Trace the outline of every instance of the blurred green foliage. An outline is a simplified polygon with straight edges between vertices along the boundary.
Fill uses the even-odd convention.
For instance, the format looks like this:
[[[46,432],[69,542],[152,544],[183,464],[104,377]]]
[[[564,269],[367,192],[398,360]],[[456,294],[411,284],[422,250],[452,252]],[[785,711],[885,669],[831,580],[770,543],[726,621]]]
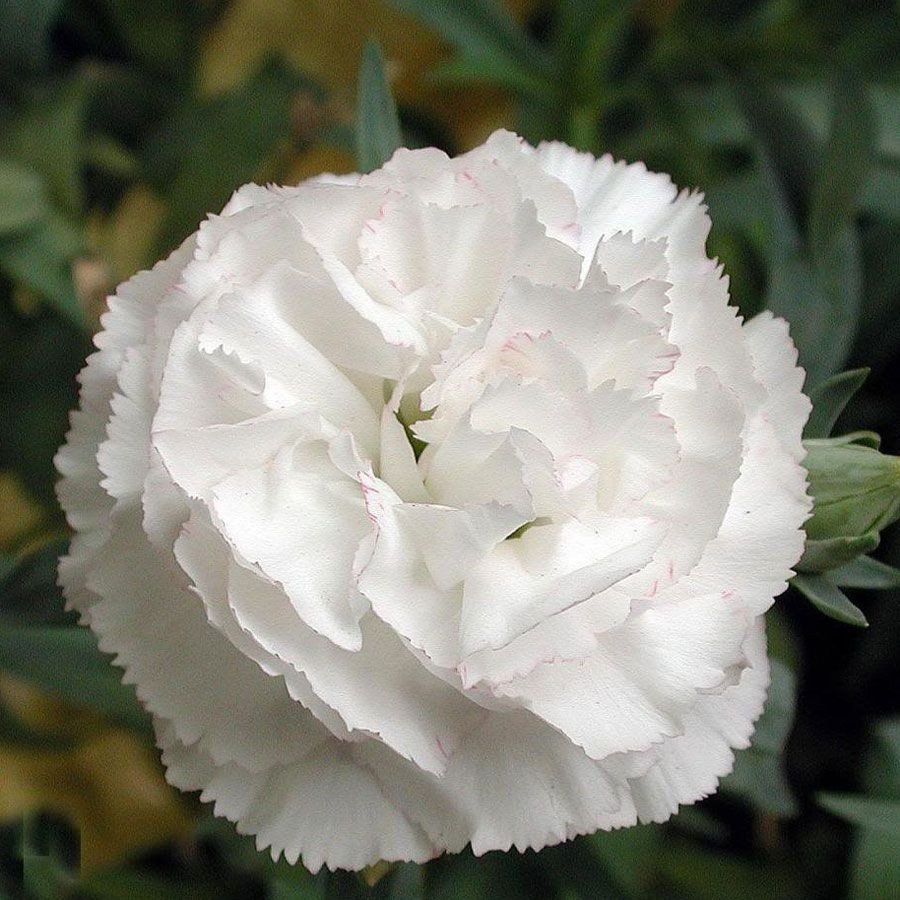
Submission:
[[[145,898],[623,898],[890,898],[900,886],[900,719],[898,628],[900,540],[888,529],[873,560],[878,533],[818,534],[801,575],[770,617],[773,687],[753,748],[742,752],[719,794],[663,825],[590,836],[542,852],[453,857],[391,868],[371,889],[356,875],[307,872],[271,861],[191,798],[177,798],[143,756],[150,746],[146,717],[86,631],[74,628],[54,585],[54,561],[66,534],[53,498],[52,459],[76,396],[76,379],[106,295],[118,281],[167,252],[246,180],[295,180],[327,167],[346,170],[356,149],[364,169],[376,166],[400,140],[460,151],[502,124],[532,140],[560,139],[592,152],[639,160],[706,194],[714,225],[709,246],[730,274],[734,301],[747,317],[767,307],[789,318],[816,404],[806,436],[816,442],[851,430],[836,452],[874,458],[880,432],[888,453],[900,448],[900,27],[896,2],[817,0],[365,0],[331,6],[325,0],[0,0],[0,757],[0,897]],[[372,33],[385,47],[386,66],[372,46],[363,58],[357,120],[353,106],[359,50]],[[137,778],[166,798],[157,819],[138,801]],[[836,619],[872,626],[860,632],[820,616],[801,593]],[[398,90],[400,119],[394,122],[384,73]]]

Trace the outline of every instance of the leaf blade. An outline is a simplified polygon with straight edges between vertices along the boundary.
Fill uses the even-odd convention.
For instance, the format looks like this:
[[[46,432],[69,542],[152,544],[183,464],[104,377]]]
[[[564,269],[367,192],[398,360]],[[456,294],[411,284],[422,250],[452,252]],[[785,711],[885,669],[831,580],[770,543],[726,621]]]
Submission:
[[[863,613],[846,596],[838,587],[825,576],[798,574],[792,579],[791,584],[802,594],[821,612],[827,616],[841,622],[859,627],[867,627],[868,623]]]
[[[861,556],[829,572],[829,576],[835,584],[842,588],[878,590],[888,590],[900,588],[900,570],[868,556]]]
[[[804,438],[828,438],[837,420],[849,402],[862,386],[871,371],[868,367],[846,371],[830,377],[810,391],[809,395],[813,405],[813,409],[804,431]]]
[[[359,74],[356,125],[356,150],[359,172],[368,173],[381,167],[403,143],[398,114],[386,74],[384,58],[378,43],[370,38],[364,49]]]
[[[837,816],[858,826],[896,835],[900,835],[900,801],[874,798],[852,794],[827,792],[816,795],[820,805]]]

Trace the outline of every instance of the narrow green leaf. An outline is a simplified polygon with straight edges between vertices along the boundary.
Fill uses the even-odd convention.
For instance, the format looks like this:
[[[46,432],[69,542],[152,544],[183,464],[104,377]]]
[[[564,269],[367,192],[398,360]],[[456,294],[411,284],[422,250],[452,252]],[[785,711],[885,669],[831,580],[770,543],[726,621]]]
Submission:
[[[170,252],[211,212],[218,211],[238,187],[255,178],[280,143],[290,137],[290,104],[306,81],[280,61],[269,61],[233,90],[209,100],[193,102],[185,106],[156,133],[145,149],[145,163],[150,179],[168,198],[168,214],[161,228],[158,249],[161,255]]]
[[[842,588],[881,590],[887,590],[900,588],[900,570],[894,567],[867,556],[859,556],[851,561],[829,572],[829,578],[837,585]]]
[[[812,256],[815,275],[825,301],[823,310],[826,318],[821,345],[813,355],[807,347],[807,358],[812,357],[813,363],[808,370],[809,384],[814,385],[845,367],[857,335],[863,302],[863,280],[861,248],[858,230],[854,222],[847,222],[827,244],[813,248]],[[814,311],[808,310],[806,316],[813,315]]]
[[[462,54],[441,63],[432,70],[429,77],[439,84],[464,85],[475,83],[491,83],[505,88],[524,98],[546,103],[552,101],[555,95],[550,84],[527,69],[523,69],[515,59],[502,57],[479,57]]]
[[[854,77],[844,74],[838,81],[835,88],[831,128],[822,163],[819,168],[811,199],[809,222],[810,245],[815,256],[827,254],[843,227],[851,223],[856,213],[857,204],[874,158],[877,138],[877,127],[871,102],[865,89]]]
[[[863,187],[859,202],[861,210],[882,218],[892,220],[900,220],[900,169],[895,165],[882,164],[877,166],[866,181]]]
[[[836,585],[825,576],[815,575],[797,574],[790,583],[807,598],[823,614],[839,621],[859,627],[867,627],[868,623],[862,611],[857,608]]]
[[[804,443],[808,450],[824,445],[837,446],[859,445],[876,450],[880,450],[881,438],[876,432],[860,430],[825,439],[815,438],[805,438]]]
[[[356,144],[357,162],[360,172],[367,173],[381,167],[403,143],[398,114],[386,74],[384,58],[376,41],[370,39],[364,48],[358,80],[356,131]]]
[[[846,371],[830,377],[808,392],[814,406],[804,432],[805,438],[825,438],[829,437],[834,425],[848,403],[864,383],[870,371],[867,367]]]
[[[60,751],[71,749],[77,743],[71,738],[37,730],[7,709],[4,705],[0,704],[0,747],[10,747],[22,749]]]
[[[820,182],[817,164],[821,154],[817,139],[797,110],[769,85],[759,81],[737,83],[735,94],[756,143],[764,187],[769,200],[771,224],[768,229],[767,251],[770,261],[766,306],[792,323],[792,335],[800,353],[800,363],[808,373],[808,384],[816,384],[843,368],[858,327],[862,287],[859,241],[850,219],[841,219],[828,240],[811,253],[800,226],[806,221],[813,191]]]
[[[76,615],[65,611],[63,598],[57,583],[57,568],[59,556],[65,551],[66,541],[53,541],[25,558],[16,561],[11,571],[0,583],[0,625],[75,625]]]
[[[82,168],[84,127],[92,82],[79,73],[64,81],[51,83],[29,94],[25,105],[0,133],[0,153],[29,167],[42,176],[50,197],[67,215],[74,216],[81,212],[83,201]]]
[[[754,79],[735,83],[735,97],[755,140],[763,166],[763,173],[776,210],[774,241],[781,246],[796,245],[806,203],[815,183],[817,161],[819,149],[817,140],[795,107],[778,92],[773,85]]]
[[[26,286],[81,329],[86,327],[85,313],[76,294],[72,274],[72,262],[81,248],[81,234],[56,212],[52,212],[38,224],[21,234],[8,236],[0,242],[0,269],[15,281]]]
[[[87,873],[78,883],[76,896],[91,900],[156,900],[163,897],[167,900],[222,900],[224,884],[195,877],[180,880],[149,871],[118,868]]]
[[[856,825],[900,836],[900,800],[879,799],[852,794],[836,793],[819,793],[817,797],[819,804],[834,814]]]
[[[112,666],[108,658],[98,650],[94,635],[86,628],[53,627],[16,627],[0,624],[0,670],[32,683],[73,703],[93,708],[117,722],[142,731],[147,729],[148,719],[137,701],[133,688],[122,683],[121,670]]]
[[[0,235],[21,231],[33,225],[42,218],[48,209],[42,180],[32,169],[19,163],[7,160],[0,160]]]
[[[789,233],[790,226],[776,226],[772,229],[776,237],[770,253],[769,285],[766,294],[766,308],[790,321],[792,337],[798,349],[800,365],[807,371],[807,385],[815,386],[841,369],[845,364],[856,334],[861,304],[861,276],[858,241],[855,230],[846,227],[827,253],[814,262],[800,241],[780,243],[777,233]],[[776,221],[789,222],[783,207],[781,212],[774,213]]]
[[[846,536],[819,540],[807,539],[803,556],[797,567],[798,571],[805,573],[819,573],[845,565],[858,557],[869,553],[877,547],[880,539],[877,532],[871,532],[854,538]]]
[[[751,747],[736,753],[733,772],[723,780],[720,789],[746,798],[755,807],[781,817],[788,817],[796,813],[797,805],[786,779],[781,754],[794,720],[796,686],[793,672],[776,658],[771,663],[771,681],[764,711],[756,726]]]
[[[408,13],[435,30],[450,44],[470,57],[486,60],[500,56],[517,60],[521,68],[549,75],[554,71],[551,60],[543,48],[532,40],[517,25],[503,4],[495,0],[390,0],[392,5]]]
[[[857,835],[852,854],[849,893],[850,900],[884,900],[894,895],[900,880],[900,856],[897,852],[897,836],[892,832],[866,828]]]

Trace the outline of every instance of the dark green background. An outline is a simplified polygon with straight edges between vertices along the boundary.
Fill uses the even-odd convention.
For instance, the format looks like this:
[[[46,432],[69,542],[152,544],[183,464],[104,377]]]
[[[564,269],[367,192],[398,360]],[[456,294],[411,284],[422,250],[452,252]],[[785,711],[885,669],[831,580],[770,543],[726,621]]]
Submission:
[[[431,70],[421,94],[401,94],[400,117],[407,143],[456,150],[470,96],[491,97],[505,123],[533,141],[554,138],[668,171],[679,185],[704,189],[714,225],[709,248],[730,273],[734,301],[748,317],[766,306],[788,317],[812,384],[848,367],[870,366],[871,375],[840,421],[838,430],[878,430],[887,453],[900,451],[900,323],[900,32],[897,3],[812,0],[649,2],[566,0],[514,4],[521,22],[492,0],[393,0],[389,28],[401,28],[397,7],[440,37],[449,51]],[[94,711],[150,742],[143,714],[85,631],[75,630],[53,587],[53,567],[66,533],[53,499],[52,455],[62,438],[101,295],[115,268],[94,231],[134,188],[143,186],[158,202],[159,218],[141,265],[169,250],[245,180],[284,178],[297,158],[346,158],[353,147],[353,122],[329,96],[334,88],[303,69],[303,48],[270,54],[229,89],[209,97],[198,89],[199,55],[230,3],[199,0],[0,0],[0,470],[13,472],[42,515],[0,558],[0,669]],[[356,876],[307,874],[266,860],[191,797],[183,801],[197,823],[189,837],[135,851],[112,867],[78,874],[78,830],[58,814],[41,809],[0,825],[0,897],[177,898],[230,897],[553,898],[888,898],[900,895],[900,598],[895,591],[849,593],[871,622],[865,631],[826,618],[790,590],[769,617],[776,681],[753,748],[743,752],[719,794],[666,824],[588,837],[539,853],[450,856],[423,867],[401,866],[368,890]],[[0,705],[0,747],[68,753],[68,740],[34,730]],[[347,27],[378,24],[377,3],[347,2]],[[875,555],[900,564],[900,541],[890,530]],[[317,15],[322,4],[292,0],[301,14]],[[317,39],[338,46],[338,35],[322,30]]]

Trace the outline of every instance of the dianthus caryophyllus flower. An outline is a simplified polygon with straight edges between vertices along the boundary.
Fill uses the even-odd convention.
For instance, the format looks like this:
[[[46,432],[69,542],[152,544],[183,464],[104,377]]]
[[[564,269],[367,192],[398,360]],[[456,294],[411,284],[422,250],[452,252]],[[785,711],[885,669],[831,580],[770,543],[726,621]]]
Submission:
[[[666,819],[681,805],[711,793],[749,739],[769,682],[763,616],[801,556],[808,513],[801,433],[809,408],[786,323],[765,313],[744,324],[729,304],[727,280],[704,250],[710,222],[698,193],[678,192],[668,177],[550,143],[534,148],[500,131],[479,148],[453,159],[435,149],[399,150],[383,168],[365,176],[323,177],[290,188],[246,186],[165,261],[118,288],[81,379],[81,404],[58,460],[61,500],[76,533],[60,574],[68,598],[116,660],[152,715],[170,782],[201,795],[264,847],[308,866],[359,868],[379,860],[425,860],[445,851],[539,848],[590,831]]]

